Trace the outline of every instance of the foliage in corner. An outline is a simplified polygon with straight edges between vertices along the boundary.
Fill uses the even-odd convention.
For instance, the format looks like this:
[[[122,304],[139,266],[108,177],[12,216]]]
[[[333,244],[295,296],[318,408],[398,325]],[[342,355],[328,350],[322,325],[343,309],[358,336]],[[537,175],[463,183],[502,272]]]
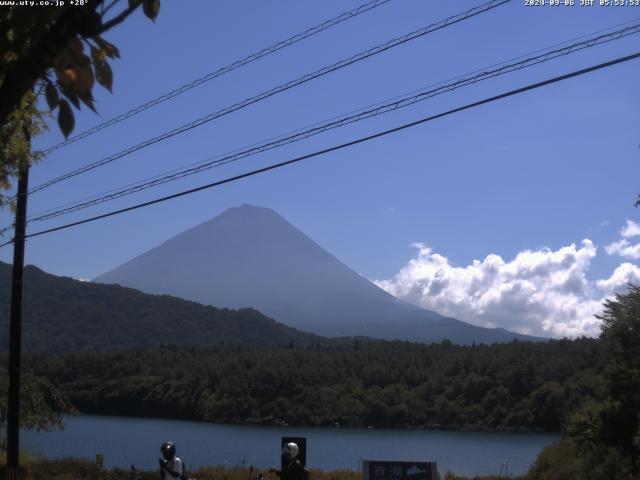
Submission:
[[[63,429],[63,415],[73,414],[77,412],[63,393],[44,377],[27,372],[22,375],[21,388],[21,395],[20,426],[25,429],[48,430]],[[4,393],[0,397],[0,425],[4,428],[7,416],[7,396],[4,392],[8,392],[8,376],[5,368],[0,366],[0,392]]]
[[[80,7],[69,2],[56,8],[17,5],[0,8],[0,190],[10,190],[12,178],[17,178],[21,168],[43,158],[41,153],[31,152],[29,139],[44,131],[46,115],[54,115],[65,138],[70,136],[75,126],[74,108],[79,109],[83,105],[95,112],[93,89],[96,83],[110,91],[113,89],[114,75],[109,61],[120,57],[119,48],[103,38],[103,34],[121,23],[140,7],[148,18],[155,21],[160,9],[160,0],[87,0]],[[9,198],[0,195],[0,209],[8,202]],[[47,110],[38,108],[40,96],[44,97],[40,105],[46,104]]]
[[[601,322],[601,338],[604,366],[603,376],[605,392],[598,398],[588,402],[572,414],[564,426],[563,434],[559,443],[546,449],[540,456],[530,473],[530,477],[550,480],[559,479],[565,480],[588,478],[596,480],[634,480],[640,478],[640,287],[630,285],[627,292],[605,302],[603,315],[597,317]]]

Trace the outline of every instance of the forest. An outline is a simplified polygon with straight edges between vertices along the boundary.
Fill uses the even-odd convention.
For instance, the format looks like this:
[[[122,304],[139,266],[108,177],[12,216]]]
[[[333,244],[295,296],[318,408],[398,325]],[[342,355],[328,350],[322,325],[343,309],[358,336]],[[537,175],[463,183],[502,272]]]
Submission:
[[[42,345],[24,357],[23,425],[27,428],[53,428],[72,412],[199,420],[228,423],[318,426],[425,428],[561,432],[561,441],[543,450],[531,469],[531,479],[640,479],[640,288],[631,285],[628,292],[606,302],[600,321],[602,333],[599,338],[459,346],[447,341],[433,344],[346,338],[336,340],[310,335],[282,326],[252,310],[234,312],[206,307],[165,296],[144,296],[133,290],[104,285],[86,289],[74,308],[84,314],[71,317],[63,330],[65,294],[81,283],[67,278],[49,290],[46,274],[29,268],[32,289],[57,297],[61,306],[39,330],[27,312],[25,328],[40,332],[31,345]],[[109,304],[110,311],[126,306],[106,337],[91,337],[90,331],[103,321],[103,308]],[[201,334],[211,328],[218,332],[216,345],[204,344]],[[143,320],[136,332],[129,332],[126,321],[138,312]],[[106,348],[114,334],[120,339],[117,351]],[[197,314],[198,322],[188,322],[179,312]],[[46,295],[34,303],[32,314],[45,305]],[[6,390],[7,373],[0,370],[0,387]],[[6,416],[6,403],[0,400],[0,424]],[[93,295],[110,299],[96,308]],[[173,343],[160,345],[158,332],[171,332],[162,336]],[[68,353],[80,344],[86,351]]]
[[[81,352],[62,355],[27,354],[23,371],[33,379],[32,396],[61,398],[46,424],[55,424],[64,412],[77,407],[78,412],[200,420],[229,423],[497,430],[561,431],[560,441],[541,451],[527,477],[538,480],[580,480],[586,478],[632,480],[640,479],[640,287],[630,286],[628,292],[606,301],[600,318],[601,337],[533,343],[516,341],[506,344],[457,346],[448,341],[429,345],[406,342],[353,342],[348,345],[323,344],[270,347],[223,344],[207,347],[166,345],[113,352]],[[49,403],[45,399],[32,405],[32,410]],[[4,418],[7,408],[0,403],[0,418]]]
[[[36,355],[27,357],[27,368],[55,384],[80,412],[89,413],[202,420],[210,422],[323,426],[437,428],[487,430],[558,431],[567,414],[585,401],[602,395],[601,355],[598,340],[584,338],[543,343],[513,342],[508,344],[457,346],[447,341],[430,345],[403,342],[355,343],[350,346],[295,346],[265,349],[227,345],[204,348],[171,346],[106,353],[84,352],[55,357]]]

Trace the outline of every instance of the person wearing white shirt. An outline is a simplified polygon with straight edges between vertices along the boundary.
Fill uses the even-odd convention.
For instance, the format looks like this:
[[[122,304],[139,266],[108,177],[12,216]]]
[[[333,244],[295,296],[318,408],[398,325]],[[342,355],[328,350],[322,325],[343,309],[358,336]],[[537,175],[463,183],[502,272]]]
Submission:
[[[182,461],[176,454],[176,448],[173,442],[167,441],[162,444],[161,448],[162,458],[159,458],[160,472],[162,480],[181,480],[184,469]]]

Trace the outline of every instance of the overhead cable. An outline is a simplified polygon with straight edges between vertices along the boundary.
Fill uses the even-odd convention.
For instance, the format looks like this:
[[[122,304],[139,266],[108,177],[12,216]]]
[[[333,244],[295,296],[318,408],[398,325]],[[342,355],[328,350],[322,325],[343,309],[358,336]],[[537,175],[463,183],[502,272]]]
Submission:
[[[33,215],[33,217],[39,216],[105,196],[123,189],[139,185],[187,169],[207,163],[214,159],[218,159],[238,152],[300,132],[354,114],[420,93],[425,90],[456,81],[468,76],[495,69],[520,60],[561,47],[572,46],[583,40],[594,38],[605,32],[609,35],[614,35],[624,29],[620,28],[636,23],[640,25],[640,17],[632,20],[621,23],[542,48],[473,71],[444,80],[416,90],[381,101],[375,104],[360,108],[341,115],[337,115],[329,119],[319,122],[264,140],[258,141],[216,156],[167,171],[113,188],[103,192],[94,194],[41,211]]]
[[[640,23],[612,32],[594,37],[515,62],[504,64],[498,67],[485,69],[478,74],[459,77],[456,81],[438,84],[437,88],[432,88],[408,95],[357,113],[344,115],[333,120],[286,136],[277,137],[261,144],[257,144],[246,149],[210,158],[193,166],[158,175],[146,181],[128,185],[120,189],[115,189],[92,199],[53,209],[28,219],[28,222],[44,221],[132,194],[172,181],[189,176],[251,156],[308,138],[315,135],[369,118],[397,110],[457,89],[539,64],[589,48],[634,34],[640,33]]]
[[[205,124],[223,116],[323,76],[408,42],[491,10],[512,0],[492,0],[463,12],[409,33],[330,65],[244,100],[233,105],[212,113],[114,154],[52,179],[31,189],[30,194],[40,191],[53,185],[110,163],[137,151]]]
[[[351,10],[345,12],[322,23],[274,44],[250,55],[218,69],[162,95],[132,109],[73,136],[66,140],[43,150],[42,154],[47,155],[54,151],[88,137],[100,131],[131,118],[144,111],[221,76],[269,55],[315,35],[345,21],[356,17],[387,3],[392,0],[372,0]]]
[[[340,150],[385,136],[463,111],[546,86],[619,64],[640,58],[640,51],[636,53],[615,59],[535,83],[459,107],[434,115],[430,116],[386,130],[308,154],[221,180],[138,204],[99,215],[33,233],[26,235],[26,239],[66,229],[142,208],[233,182],[280,168],[332,152]],[[0,247],[10,244],[13,240],[3,243]]]

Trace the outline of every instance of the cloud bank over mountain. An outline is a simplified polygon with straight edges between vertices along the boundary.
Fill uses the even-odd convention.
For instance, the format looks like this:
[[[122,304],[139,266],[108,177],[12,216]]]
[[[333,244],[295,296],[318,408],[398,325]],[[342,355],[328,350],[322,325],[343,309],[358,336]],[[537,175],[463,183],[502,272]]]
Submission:
[[[501,327],[527,334],[576,337],[582,335],[595,336],[599,334],[598,320],[593,316],[602,312],[602,302],[616,293],[624,291],[628,283],[640,283],[640,266],[626,262],[620,264],[608,278],[590,280],[586,275],[598,249],[590,239],[585,239],[579,245],[573,244],[554,250],[548,248],[522,251],[509,261],[496,254],[489,254],[482,261],[476,260],[465,266],[453,266],[448,258],[422,243],[413,244],[418,253],[392,278],[374,282],[393,295],[417,305],[485,327]],[[620,231],[621,239],[605,247],[606,253],[633,259],[640,258],[640,243],[632,244],[629,239],[640,236],[640,225],[630,220]]]

